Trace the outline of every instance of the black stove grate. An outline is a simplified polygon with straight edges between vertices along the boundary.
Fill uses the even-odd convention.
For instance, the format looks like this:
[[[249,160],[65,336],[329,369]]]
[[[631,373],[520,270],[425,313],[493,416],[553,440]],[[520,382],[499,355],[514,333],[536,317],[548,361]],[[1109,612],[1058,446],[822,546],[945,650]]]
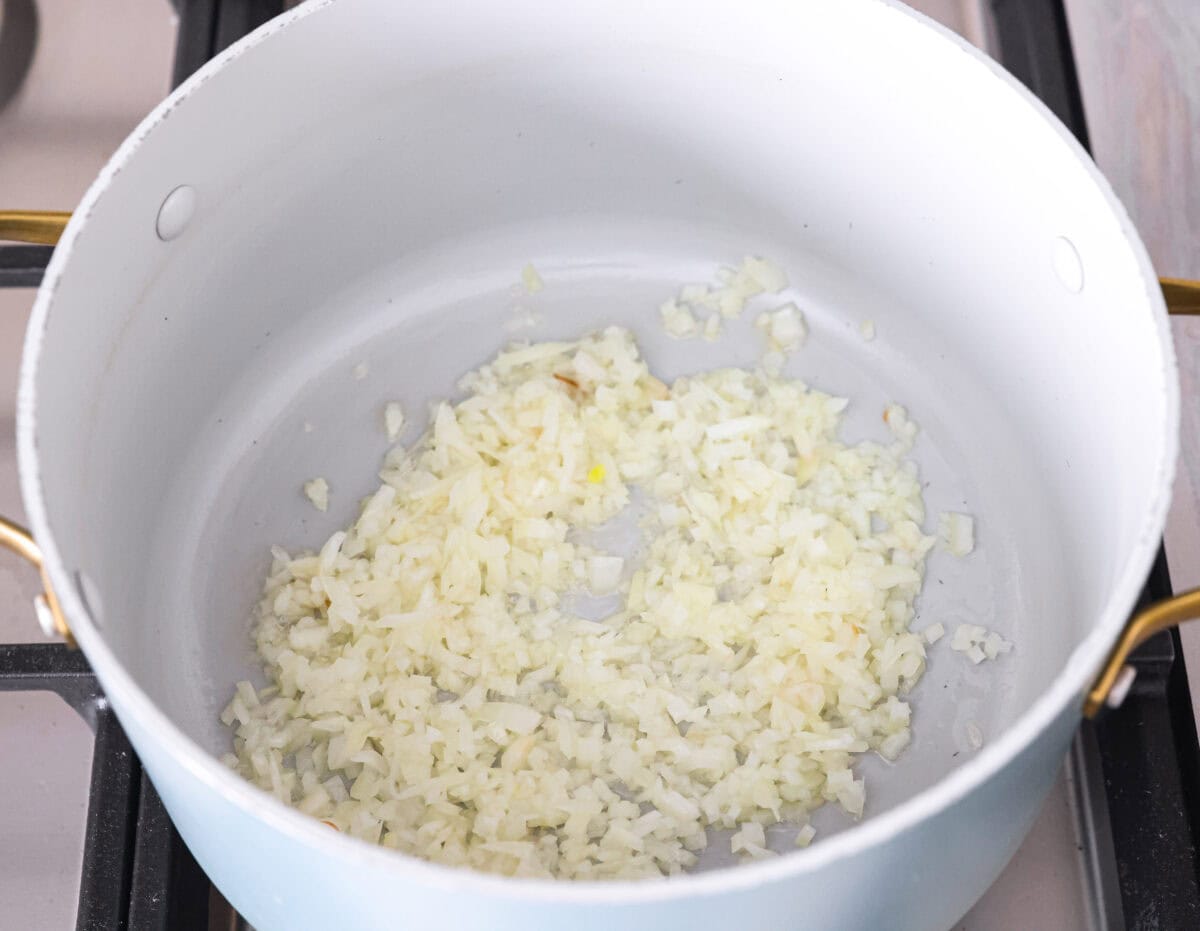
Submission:
[[[1178,633],[1171,631],[1152,639],[1134,655],[1139,675],[1125,704],[1096,725],[1085,724],[1072,754],[1084,835],[1091,848],[1093,913],[1101,928],[1200,928],[1200,754]],[[188,852],[140,765],[83,655],[60,644],[0,645],[0,691],[53,691],[70,704],[94,729],[95,743],[77,924],[82,931],[212,931],[239,927],[238,920]],[[1086,147],[1087,131],[1062,0],[989,0],[1001,61],[1051,108]],[[173,0],[180,16],[173,81],[178,84],[215,54],[289,5],[282,0]],[[39,284],[52,250],[41,246],[0,245],[0,287],[30,287]],[[1161,552],[1143,594],[1143,603],[1167,596],[1171,590],[1165,558]]]
[[[180,16],[172,85],[177,86],[211,58],[291,5],[283,0],[171,0]]]
[[[0,244],[0,287],[35,287],[40,283],[53,250],[52,247],[35,245],[10,245]]]
[[[56,693],[87,721],[95,736],[77,920],[80,931],[196,931],[212,929],[209,916],[222,911],[209,903],[224,904],[181,840],[132,749],[83,654],[63,644],[0,645],[0,691],[48,691]]]

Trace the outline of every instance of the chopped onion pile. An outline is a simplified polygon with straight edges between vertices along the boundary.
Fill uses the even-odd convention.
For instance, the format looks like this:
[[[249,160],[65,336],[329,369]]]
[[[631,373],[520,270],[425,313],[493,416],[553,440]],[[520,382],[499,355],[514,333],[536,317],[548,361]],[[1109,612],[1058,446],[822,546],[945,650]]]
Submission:
[[[292,557],[278,548],[257,617],[255,640],[271,685],[259,691],[242,682],[222,719],[237,730],[230,765],[280,799],[355,836],[436,861],[510,875],[634,879],[678,873],[694,864],[711,828],[734,829],[731,851],[748,859],[771,855],[764,828],[782,821],[799,826],[798,846],[813,839],[808,814],[828,801],[861,816],[866,795],[852,764],[869,750],[894,759],[910,741],[910,708],[903,696],[923,674],[925,639],[908,629],[930,547],[916,466],[905,458],[915,429],[899,408],[890,411],[895,442],[844,444],[836,433],[846,401],[761,372],[722,369],[664,385],[650,374],[627,330],[612,328],[575,342],[515,346],[463,380],[464,401],[435,406],[429,432],[411,451],[395,448],[386,461],[381,484],[350,529],[333,535],[318,554]],[[643,550],[636,560],[586,544],[587,533],[625,512],[639,487]],[[606,594],[619,591],[619,608],[598,622],[570,610],[574,593]],[[801,337],[789,311],[771,329],[781,346]],[[769,268],[757,268],[759,290],[784,285]]]

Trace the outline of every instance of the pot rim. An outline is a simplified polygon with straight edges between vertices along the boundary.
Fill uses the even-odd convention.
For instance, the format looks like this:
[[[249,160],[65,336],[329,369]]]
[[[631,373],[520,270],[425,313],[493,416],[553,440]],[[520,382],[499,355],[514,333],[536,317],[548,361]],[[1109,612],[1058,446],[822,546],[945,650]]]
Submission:
[[[1095,626],[1073,651],[1060,675],[1007,730],[957,769],[904,802],[805,849],[770,860],[670,878],[667,882],[627,880],[573,881],[507,877],[438,864],[337,833],[258,788],[206,752],[157,707],[110,650],[91,619],[60,556],[45,507],[36,437],[37,372],[56,289],[88,217],[115,177],[171,111],[223,68],[288,26],[331,7],[336,0],[310,0],[267,23],[210,60],[164,100],[135,129],[112,156],[83,197],[54,252],[40,287],[25,337],[20,375],[17,416],[18,458],[23,499],[50,578],[74,634],[116,709],[135,719],[158,740],[175,765],[237,807],[245,816],[259,819],[292,842],[368,871],[402,873],[406,880],[445,890],[543,902],[619,906],[729,893],[808,874],[862,854],[943,811],[1001,772],[1073,703],[1080,713],[1085,692],[1124,626],[1156,555],[1170,502],[1178,449],[1179,391],[1176,362],[1165,305],[1152,264],[1128,214],[1087,153],[1050,111],[1010,73],[955,33],[895,0],[856,0],[865,15],[899,15],[914,25],[934,29],[968,55],[971,67],[981,67],[1036,110],[1048,122],[1108,203],[1138,267],[1162,353],[1166,416],[1155,493],[1113,593]]]

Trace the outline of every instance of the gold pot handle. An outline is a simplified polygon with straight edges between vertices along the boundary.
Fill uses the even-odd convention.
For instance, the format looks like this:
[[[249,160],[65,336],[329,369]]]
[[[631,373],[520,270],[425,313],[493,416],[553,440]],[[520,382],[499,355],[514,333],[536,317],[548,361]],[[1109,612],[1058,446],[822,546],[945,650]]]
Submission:
[[[74,646],[74,639],[64,617],[44,567],[42,553],[29,531],[5,519],[0,516],[0,547],[10,549],[38,568],[44,591],[34,599],[35,612],[42,628],[47,636],[59,635],[70,645]]]
[[[1159,279],[1169,313],[1173,315],[1200,315],[1200,281],[1164,277]]]
[[[1119,707],[1133,681],[1133,669],[1125,665],[1129,655],[1142,643],[1157,633],[1187,621],[1200,619],[1200,589],[1194,589],[1153,605],[1133,616],[1115,645],[1087,696],[1084,708],[1084,715],[1091,719],[1105,706]]]
[[[71,215],[69,212],[46,211],[0,211],[0,241],[11,241],[49,245],[56,245]]]

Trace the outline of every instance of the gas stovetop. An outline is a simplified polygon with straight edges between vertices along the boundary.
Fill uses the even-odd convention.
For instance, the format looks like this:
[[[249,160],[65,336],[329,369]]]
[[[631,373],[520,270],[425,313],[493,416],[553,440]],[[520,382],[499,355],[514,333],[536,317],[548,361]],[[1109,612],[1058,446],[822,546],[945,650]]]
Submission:
[[[1167,929],[1200,927],[1200,751],[1178,636],[1174,631],[1156,636],[1134,655],[1138,676],[1125,704],[1095,725],[1085,723],[1037,825],[1004,874],[958,927],[972,931],[995,928]],[[207,879],[176,832],[121,729],[83,655],[60,644],[0,645],[0,692],[54,691],[79,713],[95,735],[77,914],[79,929],[234,929],[246,926]],[[968,0],[977,43],[985,46],[1052,109],[1086,146],[1088,139],[1062,0]],[[172,77],[176,85],[216,53],[290,4],[279,0],[175,0],[179,14]],[[40,282],[51,248],[0,244],[0,288],[32,287]],[[1160,555],[1142,597],[1145,603],[1171,593],[1165,556]],[[8,27],[34,7],[32,0],[9,0]],[[925,0],[913,4],[936,15],[949,9],[943,0]],[[4,610],[21,613],[25,605],[16,600]],[[0,53],[13,40],[0,31]]]

